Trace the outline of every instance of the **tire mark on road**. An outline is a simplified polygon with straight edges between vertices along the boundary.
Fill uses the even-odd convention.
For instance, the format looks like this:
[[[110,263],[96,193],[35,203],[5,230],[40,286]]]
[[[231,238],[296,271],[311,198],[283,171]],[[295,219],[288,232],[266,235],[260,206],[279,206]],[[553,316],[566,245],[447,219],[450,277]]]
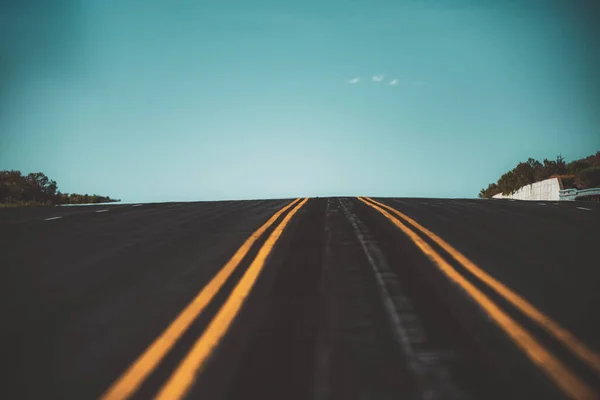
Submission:
[[[453,399],[465,398],[465,394],[460,392],[456,385],[452,380],[446,368],[441,361],[441,355],[426,347],[426,334],[410,301],[401,291],[396,274],[391,270],[381,250],[374,240],[370,240],[370,234],[365,225],[349,209],[351,203],[347,200],[340,201],[345,215],[352,226],[356,235],[360,242],[378,283],[382,302],[387,313],[392,330],[407,359],[408,365],[418,381],[422,399],[434,399],[438,398]]]

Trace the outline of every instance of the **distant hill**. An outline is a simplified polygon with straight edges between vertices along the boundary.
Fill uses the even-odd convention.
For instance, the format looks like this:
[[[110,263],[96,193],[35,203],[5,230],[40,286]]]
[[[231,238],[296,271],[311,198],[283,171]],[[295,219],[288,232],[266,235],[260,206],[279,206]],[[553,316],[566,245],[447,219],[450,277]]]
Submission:
[[[508,195],[514,192],[523,186],[549,178],[556,177],[560,178],[564,188],[573,188],[582,189],[596,187],[600,187],[600,150],[593,155],[566,163],[562,156],[558,156],[554,162],[544,158],[542,163],[530,157],[526,162],[520,162],[515,168],[501,176],[496,183],[489,184],[487,188],[482,189],[479,194],[479,198],[490,198],[499,193]]]
[[[86,204],[95,203],[116,202],[121,201],[105,196],[71,193],[62,193],[58,190],[56,182],[50,179],[44,174],[40,172],[23,175],[19,170],[4,170],[0,172],[0,206],[33,206],[46,205],[69,204]]]

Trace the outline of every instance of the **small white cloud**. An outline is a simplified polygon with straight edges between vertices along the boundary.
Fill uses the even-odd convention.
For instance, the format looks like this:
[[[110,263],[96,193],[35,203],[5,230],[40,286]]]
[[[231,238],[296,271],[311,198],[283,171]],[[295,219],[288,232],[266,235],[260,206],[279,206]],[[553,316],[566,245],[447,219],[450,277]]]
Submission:
[[[392,79],[389,84],[392,85],[398,85],[399,81],[398,79]]]
[[[379,82],[383,81],[384,77],[383,75],[379,74],[378,75],[374,75],[372,78],[373,81],[375,82]]]
[[[349,80],[348,81],[349,84],[355,84],[359,82],[360,81],[359,77],[355,77]]]

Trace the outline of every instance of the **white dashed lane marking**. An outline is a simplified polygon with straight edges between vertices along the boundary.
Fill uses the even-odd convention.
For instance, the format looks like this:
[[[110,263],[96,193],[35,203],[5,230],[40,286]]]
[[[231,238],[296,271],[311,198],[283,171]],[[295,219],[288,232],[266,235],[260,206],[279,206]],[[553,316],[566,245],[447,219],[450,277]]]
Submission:
[[[134,204],[136,205],[132,205],[132,207],[138,207],[143,205],[141,204]]]
[[[101,210],[97,210],[96,213],[106,212],[110,211],[108,209],[105,209]]]
[[[588,208],[582,207],[576,207],[577,209],[584,210],[592,211],[593,210]]]
[[[52,217],[46,218],[43,220],[47,221],[54,220],[62,218],[62,216],[55,216],[57,217]]]

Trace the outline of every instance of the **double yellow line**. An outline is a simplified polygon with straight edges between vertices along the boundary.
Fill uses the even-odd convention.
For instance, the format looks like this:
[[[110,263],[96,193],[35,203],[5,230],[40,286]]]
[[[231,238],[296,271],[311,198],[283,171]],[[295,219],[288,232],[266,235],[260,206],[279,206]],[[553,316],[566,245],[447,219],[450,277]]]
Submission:
[[[598,374],[600,374],[600,357],[577,338],[516,293],[488,274],[438,236],[409,217],[393,208],[367,197],[358,199],[381,213],[413,241],[424,254],[451,280],[460,286],[475,301],[526,355],[536,365],[569,397],[577,399],[595,399],[599,397],[593,389],[536,340],[536,338],[506,313],[481,291],[464,277],[424,240],[406,225],[408,224],[438,245],[474,276],[487,285],[525,315],[535,322]]]
[[[224,266],[167,328],[112,385],[100,398],[107,400],[120,400],[129,398],[138,390],[145,380],[159,364],[176,343],[212,300],[248,253],[257,240],[288,210],[293,207],[271,233],[248,268],[227,299],[199,338],[158,393],[157,399],[180,399],[187,393],[201,369],[227,331],[251,290],[264,266],[267,258],[286,227],[297,212],[309,199],[295,200],[278,211],[263,225],[251,235]]]

